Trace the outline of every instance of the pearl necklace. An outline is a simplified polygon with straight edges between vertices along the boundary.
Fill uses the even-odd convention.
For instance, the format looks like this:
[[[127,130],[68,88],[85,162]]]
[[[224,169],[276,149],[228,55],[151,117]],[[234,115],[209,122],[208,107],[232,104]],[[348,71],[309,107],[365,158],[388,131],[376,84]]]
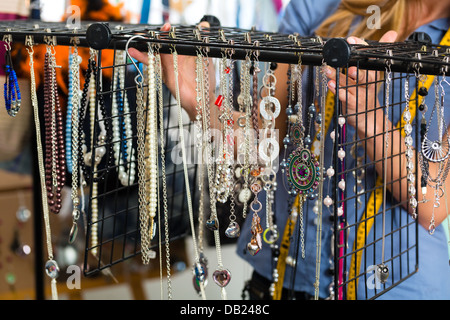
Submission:
[[[137,103],[138,163],[139,197],[141,240],[142,259],[144,264],[148,264],[150,259],[153,255],[150,242],[155,235],[156,227],[154,220],[158,205],[158,160],[157,123],[156,77],[155,70],[155,57],[151,48],[149,48],[148,57],[147,77],[149,82],[148,89],[148,98],[147,121],[145,121],[145,111],[143,85],[143,76],[137,68],[139,74],[135,80],[137,87]],[[148,137],[147,142],[144,135],[148,132]]]
[[[112,112],[113,144],[113,148],[115,160],[115,164],[118,169],[118,180],[125,186],[133,184],[135,180],[135,155],[133,151],[132,136],[133,135],[129,105],[127,94],[125,86],[126,53],[122,50],[116,50],[116,63],[112,87],[113,94],[112,97],[112,104],[111,108]],[[125,165],[128,165],[128,173],[126,170]]]
[[[62,199],[61,192],[65,182],[65,150],[63,133],[62,114],[58,96],[56,78],[56,61],[54,48],[54,44],[49,40],[45,56],[44,73],[44,108],[45,130],[45,171],[47,190],[48,203],[51,211],[56,214],[60,212]]]

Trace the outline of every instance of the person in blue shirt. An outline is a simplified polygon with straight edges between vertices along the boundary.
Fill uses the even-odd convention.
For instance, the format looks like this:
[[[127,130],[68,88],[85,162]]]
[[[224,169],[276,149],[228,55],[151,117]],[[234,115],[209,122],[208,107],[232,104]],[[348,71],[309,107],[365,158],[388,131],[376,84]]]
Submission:
[[[361,38],[388,42],[402,41],[415,31],[426,32],[431,38],[433,43],[439,43],[450,26],[450,1],[435,0],[411,1],[400,0],[382,1],[342,0],[291,0],[287,7],[279,29],[280,33],[288,34],[297,33],[301,36],[344,37],[351,43],[364,43]],[[416,256],[412,255],[407,257],[409,264],[417,268],[417,272],[379,297],[379,299],[450,299],[450,272],[447,241],[442,222],[447,216],[444,204],[434,210],[436,230],[432,236],[428,232],[433,202],[419,203],[419,228],[418,232],[419,252],[418,266],[415,266]],[[315,296],[316,268],[316,216],[312,212],[315,200],[309,200],[304,204],[305,216],[305,258],[299,258],[296,265],[286,264],[282,299],[311,299]],[[250,236],[251,218],[247,218],[243,226],[237,245],[237,254],[247,261],[254,269],[252,278],[246,285],[245,290],[249,292],[250,299],[272,299],[270,288],[273,282],[274,258],[276,254],[267,243],[263,243],[263,249],[256,255],[249,254],[246,249]],[[320,299],[331,298],[333,293],[330,287],[334,279],[330,269],[330,259],[332,252],[333,223],[329,218],[331,214],[324,209],[320,273],[318,295]],[[196,113],[194,71],[189,72],[194,66],[193,57],[179,57],[181,99],[182,105],[193,121]],[[275,194],[275,218],[279,234],[283,234],[291,208],[288,194],[284,188],[278,187]],[[277,80],[277,89],[275,94],[284,109],[288,104],[286,94],[288,65],[278,64],[275,73]],[[368,125],[367,130],[349,121],[346,136],[369,136],[379,132],[380,128]],[[372,5],[378,6],[380,10],[380,28],[368,28],[368,20],[372,14],[366,10]],[[173,71],[170,57],[165,57],[164,69],[166,85],[174,92]],[[360,96],[367,86],[348,90],[349,95],[338,96],[353,112],[356,107],[353,100],[357,89]],[[375,293],[368,292],[365,281],[359,281],[355,299],[373,298]],[[286,134],[286,114],[281,112],[276,124],[281,140]],[[365,173],[369,188],[374,184],[376,173],[381,174],[380,167],[376,166]],[[327,74],[329,78],[328,87],[333,93],[336,86],[334,69],[329,68]],[[346,212],[347,217],[361,216],[366,204],[362,202],[361,209],[348,208]],[[359,79],[359,83],[364,84],[366,80],[362,74],[353,74],[349,68],[349,81]],[[397,241],[386,242],[386,253],[397,252]],[[325,139],[325,150],[333,150],[332,141],[328,134],[334,127],[330,127]],[[377,239],[381,230],[381,219],[376,219],[371,232],[376,232]],[[131,48],[129,53],[144,63],[146,56]],[[386,229],[398,224],[400,217],[396,216],[386,221]],[[352,177],[348,177],[346,190],[352,190],[356,182]],[[381,159],[381,155],[376,152],[366,154],[371,160]],[[427,105],[433,107],[434,95],[430,93],[426,98]],[[397,155],[404,142],[397,137],[391,137],[392,141],[401,141],[396,147]],[[389,177],[394,181],[403,173],[393,170]],[[331,154],[325,154],[325,168],[331,164]],[[389,270],[397,277],[401,277],[405,270]],[[283,186],[282,175],[277,174],[278,186]],[[349,233],[348,243],[351,247],[355,236]],[[295,256],[295,246],[291,245],[289,256]],[[395,125],[399,119],[390,119],[388,126]],[[369,247],[365,255],[369,257],[375,253]],[[417,190],[417,199],[422,199],[422,190]],[[445,112],[445,122],[450,123],[449,113]],[[399,82],[393,85],[399,90],[404,83]],[[430,135],[436,135],[436,128],[430,128]],[[394,190],[390,190],[396,198],[402,196]],[[261,220],[265,221],[264,210],[259,213]],[[381,251],[381,243],[375,245],[377,253]],[[401,214],[406,217],[409,213],[403,208]],[[170,26],[165,24],[162,30],[169,30]],[[446,86],[444,90],[450,94],[450,86]],[[429,119],[432,107],[425,116]],[[373,123],[383,124],[384,117],[381,120]],[[216,100],[211,92],[211,101]],[[386,287],[393,285],[388,280]],[[434,92],[433,85],[428,92]],[[212,122],[212,127],[216,127],[217,123]],[[410,231],[415,232],[413,224]],[[297,237],[294,231],[292,239]],[[369,138],[367,143],[374,143]],[[236,120],[240,115],[236,112]],[[373,116],[380,116],[374,112]]]

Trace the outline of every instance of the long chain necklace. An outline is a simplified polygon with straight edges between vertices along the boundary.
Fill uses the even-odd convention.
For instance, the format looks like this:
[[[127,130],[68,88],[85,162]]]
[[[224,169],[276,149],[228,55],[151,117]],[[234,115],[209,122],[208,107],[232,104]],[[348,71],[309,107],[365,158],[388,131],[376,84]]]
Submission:
[[[249,66],[246,59],[243,63],[241,68],[240,87],[240,93],[237,99],[239,107],[239,111],[242,116],[238,118],[237,124],[241,128],[240,132],[244,134],[238,137],[239,147],[237,148],[238,152],[237,156],[239,167],[240,176],[243,176],[244,183],[239,195],[239,199],[243,204],[242,216],[245,220],[247,214],[248,206],[248,202],[251,198],[252,193],[250,187],[250,172],[251,152],[250,148],[251,140],[251,111],[250,106],[251,102],[250,89],[250,77]],[[243,143],[241,141],[243,137]],[[243,152],[239,151],[243,149]]]
[[[177,51],[173,47],[172,52],[173,62],[175,79],[176,99],[178,113],[180,142],[182,150],[183,165],[185,182],[186,193],[187,197],[188,205],[189,216],[191,228],[192,238],[194,249],[194,258],[195,264],[194,271],[196,276],[201,280],[200,283],[201,287],[203,287],[202,283],[205,279],[205,272],[202,267],[200,263],[200,258],[198,249],[195,229],[194,224],[194,217],[192,203],[187,166],[185,145],[185,141],[183,128],[182,111],[179,88],[178,75],[178,55]],[[202,289],[202,299],[207,299]]]
[[[205,128],[206,150],[206,156],[207,174],[209,186],[210,204],[211,213],[210,218],[206,223],[208,228],[213,231],[217,258],[217,267],[213,274],[213,280],[221,289],[221,297],[225,300],[227,296],[225,288],[231,280],[231,275],[230,271],[224,268],[222,260],[218,218],[217,217],[216,196],[217,194],[214,188],[214,170],[213,166],[214,162],[213,157],[213,153],[211,143],[211,126],[209,100],[209,59],[206,55],[203,59],[203,81],[204,85],[203,94],[203,104],[202,108],[203,122],[203,128]],[[176,79],[178,76],[178,65],[176,57],[174,55],[174,66],[176,63]],[[180,130],[182,130],[182,124],[180,121]],[[200,263],[198,256],[196,262]]]
[[[45,170],[43,148],[41,138],[38,101],[36,91],[36,84],[34,68],[34,59],[33,38],[27,35],[26,40],[27,50],[30,58],[29,65],[30,65],[31,93],[31,98],[34,114],[35,127],[38,162],[38,166],[40,175],[41,199],[42,207],[45,229],[46,241],[48,260],[45,265],[46,274],[51,278],[51,291],[53,300],[58,300],[57,284],[56,279],[59,275],[59,267],[53,256],[53,252],[51,236],[51,230],[49,212],[49,208],[47,200],[47,191],[45,177]]]
[[[145,116],[146,108],[144,100],[144,83],[145,77],[132,59],[138,73],[135,78],[136,90],[137,143],[138,177],[138,196],[142,260],[144,264],[148,264],[150,259],[155,257],[155,253],[151,248],[151,243],[156,231],[156,225],[154,222],[158,201],[158,186],[157,179],[158,175],[157,164],[153,163],[157,160],[157,139],[157,132],[156,115],[157,111],[156,96],[155,61],[153,51],[149,47],[148,60],[148,72],[147,77],[149,82],[148,95],[149,110],[147,116],[147,122]],[[146,145],[146,131],[149,132],[149,144],[154,143],[150,150]],[[141,36],[134,36],[128,40],[125,50],[128,56],[128,44],[135,38]],[[149,175],[156,178],[156,180],[152,178],[150,182]],[[152,152],[152,155],[147,154]]]
[[[319,293],[320,289],[319,285],[320,279],[321,253],[322,243],[322,227],[323,207],[319,206],[317,213],[316,245],[316,263],[314,289],[315,287],[315,295],[314,293],[315,300],[319,300]],[[326,69],[327,67],[324,62],[321,68],[322,76],[321,100],[320,117],[320,132],[322,139],[320,139],[319,154],[324,155],[325,149],[325,120],[326,97],[327,84]],[[324,179],[322,173],[319,184],[318,197],[318,201],[320,204],[323,198]],[[319,163],[320,168],[324,168],[324,157],[320,156]]]
[[[204,239],[204,228],[206,227],[205,218],[205,178],[204,153],[206,149],[205,133],[203,129],[203,110],[206,97],[205,96],[205,84],[203,78],[203,73],[204,69],[203,64],[203,57],[201,51],[199,50],[196,57],[196,120],[194,124],[195,127],[196,141],[195,145],[198,151],[200,162],[198,181],[198,188],[200,195],[199,201],[198,224],[198,240],[199,262],[200,267],[194,266],[194,270],[197,271],[201,270],[201,272],[194,272],[193,277],[193,285],[197,293],[204,296],[204,289],[207,284],[208,270],[208,261],[204,254],[203,237]]]
[[[165,159],[165,148],[164,125],[164,112],[163,89],[161,57],[157,51],[155,55],[156,59],[156,85],[157,89],[158,99],[159,121],[160,119],[159,128],[160,133],[161,155],[160,154],[161,162],[161,173],[163,201],[164,228],[165,242],[166,269],[166,273],[168,292],[168,299],[171,300],[172,298],[171,275],[169,233],[169,219],[168,210],[167,187]]]
[[[389,141],[389,129],[387,126],[389,118],[390,93],[391,79],[391,74],[390,63],[387,61],[385,80],[385,130],[384,155],[383,164],[384,168],[383,187],[383,193],[382,216],[382,242],[381,263],[377,265],[376,273],[378,278],[381,283],[385,283],[389,276],[389,269],[387,265],[385,265],[385,238],[386,208],[387,180],[387,171],[388,165],[387,161],[388,157]]]

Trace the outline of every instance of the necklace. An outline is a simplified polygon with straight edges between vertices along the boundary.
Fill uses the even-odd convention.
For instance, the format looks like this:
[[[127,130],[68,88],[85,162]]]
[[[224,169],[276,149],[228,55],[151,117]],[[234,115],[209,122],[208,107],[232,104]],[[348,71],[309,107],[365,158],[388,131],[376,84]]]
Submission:
[[[124,50],[117,50],[115,54],[116,59],[115,63],[113,81],[113,90],[111,110],[112,114],[112,125],[115,163],[118,169],[118,176],[119,180],[124,186],[133,184],[135,180],[135,155],[133,151],[133,141],[131,138],[133,134],[131,120],[128,97],[125,88],[126,54]],[[127,166],[129,170],[125,170]]]
[[[203,59],[203,81],[204,87],[203,91],[204,95],[202,110],[203,120],[203,128],[205,128],[206,138],[206,153],[207,157],[206,161],[207,169],[207,174],[209,186],[210,204],[211,213],[210,218],[206,223],[209,229],[213,231],[217,258],[217,267],[213,274],[213,280],[221,289],[221,297],[225,300],[227,296],[225,288],[231,280],[231,275],[230,271],[224,268],[222,260],[219,227],[216,208],[217,192],[214,187],[214,171],[213,166],[214,162],[213,157],[213,152],[211,146],[211,128],[209,96],[209,59],[206,55]],[[180,121],[180,131],[182,124]],[[174,58],[174,62],[178,60]]]
[[[16,73],[13,67],[12,59],[11,54],[11,49],[12,35],[4,35],[3,40],[6,51],[5,60],[5,73],[4,94],[5,104],[6,110],[9,116],[15,117],[19,111],[21,106],[21,94]]]
[[[53,256],[53,252],[51,236],[51,230],[48,204],[46,195],[47,191],[45,177],[45,170],[43,150],[41,139],[38,99],[36,93],[36,85],[34,67],[34,59],[33,38],[27,35],[26,40],[27,50],[29,55],[30,61],[31,97],[34,114],[35,128],[37,148],[38,164],[40,177],[41,197],[42,208],[44,220],[47,250],[48,260],[45,265],[46,274],[51,278],[51,291],[53,301],[58,299],[57,284],[56,280],[59,275],[59,267]]]
[[[405,94],[406,106],[405,110],[403,114],[403,119],[405,123],[404,128],[405,137],[406,153],[405,151],[407,162],[406,166],[407,168],[408,194],[409,198],[409,204],[412,210],[412,215],[414,219],[418,217],[416,212],[417,208],[417,200],[415,197],[415,180],[413,158],[413,139],[411,135],[412,131],[412,127],[410,122],[412,117],[409,108],[410,97],[409,94],[409,76],[406,77],[405,84]]]
[[[68,169],[72,174],[71,196],[73,207],[72,215],[73,223],[69,235],[69,243],[73,243],[75,241],[78,231],[78,227],[77,222],[80,216],[80,211],[78,207],[80,203],[78,194],[79,182],[78,149],[78,144],[79,140],[78,135],[79,113],[80,97],[79,66],[82,58],[78,55],[77,40],[75,37],[73,40],[74,45],[72,54],[70,56],[70,60],[69,73],[70,71],[69,82],[71,85],[69,89],[69,100],[66,127],[66,145],[68,145],[66,152],[66,156],[71,160],[67,161]],[[69,167],[69,162],[71,163],[70,168]],[[70,105],[71,111],[69,108]]]
[[[224,56],[220,61],[220,83],[221,93],[216,99],[215,104],[218,108],[220,113],[219,118],[222,125],[222,132],[219,149],[219,154],[216,160],[216,180],[215,187],[217,191],[217,201],[224,203],[228,200],[229,195],[232,190],[233,176],[233,172],[232,168],[234,153],[234,146],[233,127],[234,123],[233,118],[233,81],[232,76],[234,68],[234,61]],[[230,217],[231,223],[235,222],[235,218]]]
[[[389,123],[389,114],[390,96],[391,74],[390,64],[388,61],[386,64],[385,87],[385,107],[386,111],[385,118],[385,130],[384,134],[385,136],[383,165],[384,169],[383,186],[383,193],[382,216],[382,242],[381,263],[377,265],[376,272],[377,278],[382,284],[386,282],[389,276],[389,269],[387,265],[385,265],[385,231],[386,209],[387,177],[387,169],[388,165],[387,161],[388,157],[389,139],[389,128],[387,128],[387,123]]]
[[[158,51],[155,55],[156,59],[156,83],[158,98],[158,106],[160,123],[159,124],[161,151],[161,174],[162,184],[163,206],[164,222],[165,242],[166,264],[166,274],[168,290],[168,299],[172,300],[171,275],[170,259],[169,228],[168,203],[167,194],[167,182],[166,178],[165,155],[165,148],[164,127],[164,114],[163,91],[162,70],[161,57]]]
[[[435,102],[428,124],[424,133],[423,132],[421,155],[419,158],[422,171],[422,178],[425,185],[422,189],[426,189],[426,184],[430,185],[434,190],[434,201],[430,223],[428,230],[430,234],[434,233],[436,227],[435,222],[434,210],[440,206],[440,201],[444,193],[443,186],[450,170],[450,161],[447,159],[450,153],[449,142],[449,138],[446,132],[446,126],[444,118],[444,98],[445,92],[442,84],[443,82],[447,83],[444,75],[439,83],[436,76],[434,80],[435,92]],[[438,140],[430,140],[428,137],[428,132],[434,116],[436,113],[438,133]],[[429,162],[437,163],[438,167],[436,176],[432,176],[429,169]]]
[[[82,92],[80,104],[79,123],[78,128],[79,142],[78,149],[79,157],[78,161],[85,181],[88,182],[92,181],[95,182],[103,181],[113,166],[113,156],[111,140],[112,134],[111,117],[107,116],[102,89],[101,75],[96,61],[98,55],[96,50],[90,49],[90,56],[85,76],[85,81]],[[92,155],[93,150],[88,151],[86,143],[86,136],[83,125],[87,117],[87,107],[89,102],[90,136],[89,144],[96,149]],[[96,131],[95,121],[96,107],[97,106],[98,125],[100,128],[100,133],[97,138],[97,142],[94,141],[94,131]],[[104,171],[97,172],[96,167],[106,154],[107,160]],[[91,166],[91,171],[86,168]],[[90,176],[93,171],[94,175]]]
[[[62,199],[61,192],[65,182],[65,151],[63,131],[63,119],[57,91],[56,74],[56,62],[54,46],[54,42],[49,40],[47,43],[47,48],[45,56],[44,73],[44,111],[45,133],[45,172],[48,203],[51,212],[56,214],[60,212]]]
[[[194,273],[197,277],[199,279],[201,288],[204,287],[202,283],[205,279],[205,272],[200,263],[200,258],[198,249],[194,224],[194,219],[192,203],[187,166],[185,145],[184,140],[184,136],[182,115],[182,111],[179,88],[178,75],[178,54],[174,47],[172,49],[172,54],[175,78],[176,100],[178,113],[180,142],[182,150],[183,165],[185,182],[185,187],[187,196],[189,215],[193,243],[194,249],[194,260],[195,262]],[[206,299],[204,292],[204,290],[201,290],[203,300]],[[219,259],[219,263],[221,262]]]
[[[91,226],[90,236],[91,240],[91,253],[97,257],[98,246],[98,182],[104,180],[109,171],[112,166],[113,161],[112,144],[110,143],[111,135],[111,118],[107,116],[103,97],[101,75],[98,67],[96,61],[98,54],[96,50],[90,49],[90,57],[88,63],[88,68],[85,75],[85,81],[80,102],[80,106],[78,130],[78,161],[80,168],[81,179],[87,182],[91,182],[91,202],[90,204],[91,214],[90,218]],[[86,118],[89,118],[89,128],[90,134],[89,139],[90,151],[88,151],[86,140],[86,135],[83,129]],[[97,169],[104,155],[107,155],[107,159],[106,168],[99,173]],[[100,131],[95,142],[96,123],[98,124]],[[88,166],[92,170],[87,170]],[[89,104],[89,110],[86,109]]]
[[[196,57],[196,113],[195,129],[196,135],[196,149],[197,147],[201,165],[199,168],[200,172],[199,177],[199,190],[200,194],[198,220],[198,240],[199,262],[200,267],[196,268],[194,264],[194,271],[201,270],[201,272],[199,273],[194,272],[193,281],[194,288],[197,293],[204,296],[204,289],[207,284],[208,270],[208,262],[204,254],[203,248],[204,229],[206,225],[204,217],[205,199],[205,191],[204,187],[205,183],[205,172],[203,162],[203,157],[206,145],[202,122],[202,111],[204,107],[205,95],[205,84],[203,78],[203,57],[201,51],[199,50]]]
[[[322,209],[324,208],[320,205],[317,214],[316,244],[316,263],[314,289],[315,287],[315,292],[314,296],[317,301],[319,298],[319,287],[320,275],[322,239],[322,220],[323,214]],[[321,69],[322,75],[322,89],[321,91],[322,95],[321,100],[320,117],[321,121],[319,122],[320,126],[320,131],[322,138],[320,142],[319,148],[320,150],[319,154],[324,155],[325,149],[325,120],[326,97],[327,83],[326,70],[327,66],[323,64]],[[323,198],[323,190],[324,180],[322,177],[320,180],[318,194],[318,202],[320,203]],[[324,168],[324,157],[322,156],[319,160],[320,164],[320,168]],[[323,173],[321,176],[323,177]]]

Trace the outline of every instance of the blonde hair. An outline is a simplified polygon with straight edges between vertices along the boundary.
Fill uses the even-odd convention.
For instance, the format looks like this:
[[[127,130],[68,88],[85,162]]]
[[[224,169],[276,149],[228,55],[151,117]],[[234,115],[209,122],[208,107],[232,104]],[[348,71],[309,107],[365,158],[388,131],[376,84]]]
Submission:
[[[408,30],[408,22],[413,20],[418,13],[420,8],[421,0],[342,0],[336,12],[324,21],[316,31],[316,34],[322,37],[345,37],[350,35],[354,35],[366,39],[375,40],[379,40],[383,34],[390,30],[394,30],[398,32],[398,40],[405,40],[412,30]],[[380,9],[380,29],[372,28],[368,28],[367,23],[372,14],[367,12],[368,7],[372,5],[377,5]],[[353,25],[355,17],[362,17],[360,23],[353,27]]]

